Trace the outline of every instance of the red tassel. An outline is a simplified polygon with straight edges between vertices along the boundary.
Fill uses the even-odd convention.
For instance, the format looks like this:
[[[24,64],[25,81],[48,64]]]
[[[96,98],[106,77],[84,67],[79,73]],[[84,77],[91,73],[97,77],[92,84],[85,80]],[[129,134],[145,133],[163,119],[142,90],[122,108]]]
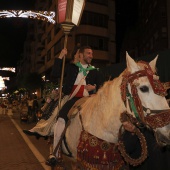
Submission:
[[[57,157],[58,155],[57,160],[60,162],[64,161],[63,160],[61,149],[61,148],[60,146],[58,150],[58,154]]]
[[[107,165],[108,163],[108,161],[107,156],[105,151],[101,162],[103,165]]]

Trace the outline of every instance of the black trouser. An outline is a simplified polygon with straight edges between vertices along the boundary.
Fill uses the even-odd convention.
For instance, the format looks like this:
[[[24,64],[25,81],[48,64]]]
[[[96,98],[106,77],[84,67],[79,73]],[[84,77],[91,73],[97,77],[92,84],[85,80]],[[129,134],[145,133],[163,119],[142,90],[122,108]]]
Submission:
[[[62,118],[67,122],[68,120],[68,116],[67,118],[68,113],[71,108],[75,103],[76,101],[80,99],[81,98],[75,97],[71,98],[73,99],[67,101],[63,106],[60,111],[58,117],[59,119],[59,117]]]

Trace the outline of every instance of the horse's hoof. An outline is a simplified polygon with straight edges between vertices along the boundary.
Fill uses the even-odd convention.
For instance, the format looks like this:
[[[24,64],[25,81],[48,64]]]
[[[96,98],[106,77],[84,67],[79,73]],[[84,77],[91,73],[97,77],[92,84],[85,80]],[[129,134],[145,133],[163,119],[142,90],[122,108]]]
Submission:
[[[55,156],[54,155],[50,155],[48,159],[46,161],[46,165],[51,166],[55,166],[57,164],[57,160]]]

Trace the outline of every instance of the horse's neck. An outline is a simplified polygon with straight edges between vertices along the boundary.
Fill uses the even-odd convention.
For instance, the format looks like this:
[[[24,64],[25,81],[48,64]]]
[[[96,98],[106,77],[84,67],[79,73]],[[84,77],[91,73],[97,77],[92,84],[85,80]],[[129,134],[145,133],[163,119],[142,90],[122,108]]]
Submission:
[[[120,113],[122,113],[125,109],[124,103],[122,101],[120,94],[120,86],[121,80],[119,79],[115,79],[115,80],[107,82],[104,85],[98,92],[97,94],[89,98],[84,104],[81,111],[83,121],[83,125],[86,131],[102,139],[104,139],[108,141],[109,142],[116,142],[117,140],[117,135],[119,128],[121,124],[119,119],[120,117]]]

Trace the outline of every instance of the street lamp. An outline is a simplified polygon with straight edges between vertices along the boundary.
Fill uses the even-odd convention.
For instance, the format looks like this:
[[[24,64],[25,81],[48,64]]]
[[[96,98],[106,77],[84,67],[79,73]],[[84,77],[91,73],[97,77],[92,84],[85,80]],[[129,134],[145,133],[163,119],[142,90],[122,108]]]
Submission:
[[[73,27],[76,25],[77,26],[79,25],[80,21],[85,5],[85,0],[58,0],[58,4],[57,2],[58,7],[58,11],[57,20],[58,24],[60,24],[64,32],[65,36],[64,44],[64,48],[68,47],[67,46],[68,35]],[[60,110],[61,102],[62,89],[64,73],[65,61],[65,57],[64,55],[62,66],[62,70],[60,83],[59,100],[59,108]]]
[[[58,8],[57,23],[60,24],[64,32],[65,36],[64,44],[64,48],[68,47],[67,46],[68,35],[73,27],[76,25],[77,26],[79,25],[80,21],[85,5],[85,0],[58,0],[57,2]],[[62,87],[63,85],[64,70],[65,64],[65,55],[63,58],[62,69],[60,82],[59,97],[59,101],[58,108],[60,111],[61,105]],[[59,148],[60,140],[58,143],[58,144],[54,150],[54,154],[56,153],[58,148]],[[53,166],[52,169],[53,170]]]

